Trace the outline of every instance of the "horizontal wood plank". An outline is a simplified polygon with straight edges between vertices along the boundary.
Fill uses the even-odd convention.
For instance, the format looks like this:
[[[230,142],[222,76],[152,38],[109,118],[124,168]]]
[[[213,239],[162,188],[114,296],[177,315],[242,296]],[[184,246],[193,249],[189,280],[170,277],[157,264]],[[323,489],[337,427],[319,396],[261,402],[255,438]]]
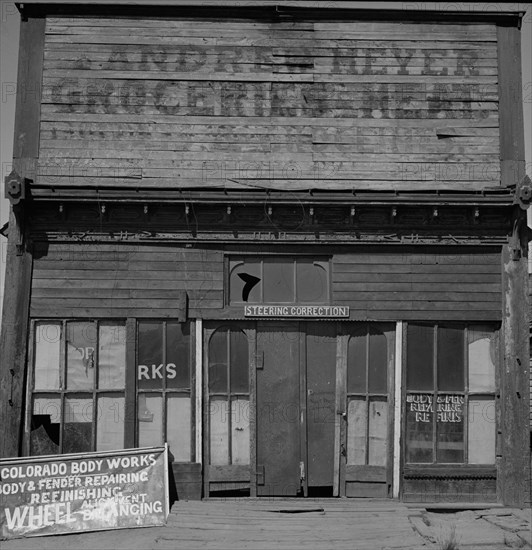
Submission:
[[[346,481],[384,482],[387,480],[387,470],[385,466],[376,466],[368,465],[364,466],[358,465],[351,465],[347,464],[345,470],[345,477]]]
[[[36,243],[30,311],[33,316],[57,316],[61,317],[84,316],[103,317],[107,316],[172,317],[184,317],[184,295],[188,296],[189,307],[200,308],[220,308],[223,304],[223,257],[219,251],[181,249],[177,247],[152,245],[136,246],[124,244],[115,247],[109,244],[52,244]]]
[[[500,185],[499,147],[497,33],[494,24],[332,20],[271,21],[248,19],[213,19],[186,16],[179,18],[132,18],[52,17],[46,23],[41,124],[41,157],[35,184],[44,187],[96,187],[251,189],[308,190],[385,189],[453,189],[474,190]],[[282,167],[264,176],[241,166]]]
[[[427,254],[419,253],[345,254],[335,256],[333,262],[332,287],[334,303],[350,305],[352,318],[423,319],[476,319],[484,317],[488,319],[500,318],[501,289],[500,252],[493,251],[484,253]]]
[[[237,465],[223,466],[209,465],[205,467],[207,479],[211,482],[247,482],[249,485],[250,479],[250,467],[246,465]]]

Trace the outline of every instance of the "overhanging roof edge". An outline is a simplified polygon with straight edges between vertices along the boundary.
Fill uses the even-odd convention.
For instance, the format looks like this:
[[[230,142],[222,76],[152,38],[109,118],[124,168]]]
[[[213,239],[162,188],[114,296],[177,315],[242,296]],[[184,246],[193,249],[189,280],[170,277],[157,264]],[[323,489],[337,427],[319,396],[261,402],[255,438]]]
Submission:
[[[103,10],[110,15],[120,11],[125,12],[159,7],[165,10],[181,10],[202,8],[206,10],[225,10],[236,8],[244,13],[272,8],[274,10],[283,9],[284,13],[308,11],[325,13],[348,12],[361,18],[370,18],[380,20],[386,20],[391,18],[404,20],[417,19],[427,20],[436,19],[444,21],[457,20],[484,22],[488,20],[493,21],[504,21],[513,20],[519,25],[526,11],[520,10],[494,11],[472,10],[411,9],[389,8],[361,8],[358,2],[340,0],[333,5],[328,2],[319,2],[307,0],[258,0],[252,4],[242,5],[242,1],[230,0],[143,0],[139,1],[123,0],[94,0],[89,3],[78,3],[71,0],[31,0],[27,2],[15,2],[16,6],[23,15],[40,15],[56,13],[97,13]],[[159,17],[152,13],[151,17]]]

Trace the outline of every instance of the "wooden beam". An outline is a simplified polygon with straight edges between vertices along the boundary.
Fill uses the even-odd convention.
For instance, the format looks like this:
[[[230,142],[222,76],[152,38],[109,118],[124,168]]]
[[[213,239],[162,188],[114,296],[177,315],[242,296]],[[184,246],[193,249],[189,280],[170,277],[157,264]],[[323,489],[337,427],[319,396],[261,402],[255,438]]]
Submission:
[[[345,392],[346,372],[343,349],[343,338],[340,332],[342,326],[337,324],[338,330],[338,334],[336,342],[336,377],[335,398],[334,441],[334,455],[333,478],[333,496],[337,498],[340,494],[340,479],[341,457],[341,424],[345,410]]]
[[[498,45],[499,87],[500,147],[501,171],[501,185],[505,187],[519,184],[525,176],[525,155],[523,121],[523,110],[520,35],[520,31],[514,27],[497,27]]]
[[[3,431],[0,441],[0,458],[18,456],[21,451],[25,401],[24,390],[26,379],[27,340],[32,269],[32,258],[31,245],[28,241],[25,220],[24,204],[22,202],[10,210],[2,323],[0,338],[0,421]],[[45,23],[43,19],[31,19],[21,22],[14,146],[13,150],[14,166],[20,176],[31,179],[35,177],[34,171],[35,161],[38,156],[40,105]]]
[[[502,434],[502,457],[498,474],[501,479],[500,488],[502,493],[499,497],[505,506],[522,507],[530,500],[530,453],[529,440],[530,436],[529,413],[529,321],[528,270],[526,254],[527,247],[524,242],[521,248],[521,257],[517,259],[514,246],[509,245],[503,246],[502,261],[503,299],[502,345],[503,357],[503,371],[501,376]],[[526,225],[526,213],[520,210],[518,214],[523,217]]]
[[[530,498],[529,397],[529,346],[528,275],[527,264],[528,246],[519,225],[526,227],[526,213],[516,206],[514,214],[514,233],[508,245],[502,247],[502,346],[503,356],[501,378],[501,424],[502,438],[500,467],[498,472],[500,493],[498,498],[507,506],[523,506]],[[496,30],[498,35],[500,143],[501,173],[501,186],[519,186],[525,174],[520,38],[518,28],[501,26]]]
[[[337,452],[338,456],[335,455],[335,460],[338,459],[338,474],[336,468],[336,462],[334,473],[338,478],[338,494],[335,493],[334,496],[346,497],[346,473],[347,451],[347,368],[347,359],[349,335],[344,333],[340,333],[337,339],[337,371],[336,394],[335,442],[335,453]]]
[[[194,363],[195,373],[195,462],[202,464],[203,462],[203,374],[203,328],[202,319],[196,319],[194,324],[195,330],[195,359]]]
[[[35,163],[39,153],[39,131],[41,107],[43,60],[44,52],[45,20],[41,18],[21,20],[19,57],[17,83],[17,97],[13,151],[14,167],[19,175],[35,180]]]
[[[393,441],[393,470],[392,493],[393,498],[399,498],[400,494],[401,460],[401,429],[402,423],[401,419],[402,403],[402,386],[403,348],[404,330],[406,323],[400,321],[396,324],[395,347],[394,397],[394,412],[393,416],[394,420]]]
[[[135,447],[137,417],[136,412],[136,367],[136,321],[133,317],[126,320],[126,373],[125,396],[125,415],[124,438],[124,448],[131,448]]]
[[[32,254],[24,244],[24,231],[20,216],[15,215],[12,208],[10,213],[6,263],[2,326],[0,338],[0,424],[2,428],[2,436],[0,440],[0,458],[19,456],[21,450],[22,428],[24,413],[24,398],[25,370],[27,351],[27,341],[29,302],[32,267]]]
[[[29,2],[16,2],[17,7],[24,15],[37,14],[74,15],[72,16],[87,15],[142,16],[153,16],[153,7],[157,6],[157,16],[163,17],[189,14],[195,16],[203,15],[209,17],[219,16],[243,17],[258,16],[272,19],[280,10],[285,14],[298,18],[304,15],[319,18],[333,17],[338,19],[381,20],[457,22],[500,22],[506,24],[518,24],[523,12],[513,10],[503,11],[476,10],[468,12],[457,10],[395,9],[361,8],[360,2],[352,1],[333,2],[310,0],[300,0],[296,6],[293,0],[259,0],[242,5],[239,0],[144,0],[142,5],[133,5],[130,0],[96,0],[90,3],[77,3],[72,0],[55,0],[52,4],[45,0],[33,0]]]
[[[251,328],[245,329],[245,333],[248,340],[249,360],[249,386],[250,390],[249,399],[250,444],[250,497],[255,498],[257,495],[257,429],[256,415],[257,387],[256,381],[257,373],[257,338],[256,325],[254,322]]]

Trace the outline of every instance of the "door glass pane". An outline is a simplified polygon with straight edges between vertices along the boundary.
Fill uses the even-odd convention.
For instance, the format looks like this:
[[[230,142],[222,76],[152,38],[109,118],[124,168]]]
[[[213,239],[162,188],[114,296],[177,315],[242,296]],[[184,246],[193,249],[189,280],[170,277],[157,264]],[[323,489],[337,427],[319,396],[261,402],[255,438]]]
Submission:
[[[232,260],[230,267],[230,303],[257,303],[261,302],[261,287],[262,283],[261,264],[259,260],[246,259],[245,261],[237,260]]]
[[[388,346],[386,337],[377,327],[370,325],[369,336],[369,388],[369,393],[387,393],[387,388],[388,361],[387,352]]]
[[[434,328],[431,326],[409,324],[407,334],[408,334],[407,345],[407,389],[412,390],[433,390],[433,352],[434,344],[433,340]]]
[[[464,391],[464,329],[461,327],[451,327],[439,326],[437,335],[438,343],[438,360],[437,364],[438,380],[438,390],[443,391]]]
[[[212,397],[210,400],[209,417],[210,431],[210,464],[215,465],[229,465],[229,438],[228,409],[227,398],[223,397]]]
[[[248,465],[250,462],[250,442],[249,419],[249,402],[248,398],[241,397],[237,397],[232,399],[231,407],[232,423],[231,443],[232,459],[232,464]]]
[[[325,303],[329,300],[327,271],[324,267],[329,265],[325,262],[321,263],[317,263],[311,260],[302,260],[298,259],[296,263],[296,277],[297,301],[301,303]]]
[[[64,421],[63,444],[63,453],[72,453],[90,451],[92,450],[92,438],[93,402],[92,398],[83,398],[73,397],[65,399]]]
[[[59,397],[34,397],[31,421],[30,446],[30,455],[36,455],[58,454],[60,450],[59,446],[60,442],[60,428],[61,406]]]
[[[347,389],[348,393],[366,393],[366,368],[367,346],[367,329],[365,324],[351,329],[351,337],[349,338],[347,364]]]
[[[124,448],[124,413],[125,402],[124,397],[119,394],[107,394],[99,396],[97,401],[98,411],[96,422],[96,450],[103,451],[120,449]]]
[[[388,405],[387,401],[380,399],[370,399],[369,410],[369,427],[368,454],[369,452],[368,464],[372,465],[385,466],[387,463],[387,445]]]
[[[479,397],[469,397],[468,410],[469,423],[468,428],[468,463],[473,464],[495,464],[495,443],[496,433],[495,402],[493,397]]]
[[[163,378],[166,374],[166,369],[163,363],[163,322],[157,322],[143,321],[138,323],[138,385],[139,389],[159,389],[163,387]]]
[[[433,462],[433,413],[434,408],[433,399],[433,395],[429,394],[407,394],[406,413],[406,462],[411,463],[429,463]]]
[[[67,325],[67,368],[66,383],[67,389],[92,389],[94,386],[94,374],[95,370],[97,337],[96,324],[91,322],[69,322]]]
[[[240,393],[249,393],[249,357],[247,336],[242,330],[231,330],[230,337],[230,363],[231,385],[231,392]]]
[[[125,382],[126,346],[126,334],[125,325],[119,325],[112,323],[106,323],[102,322],[99,326],[98,372],[98,387],[101,389],[119,389],[124,388]]]
[[[211,337],[209,344],[209,391],[212,393],[226,393],[228,389],[227,386],[227,356],[228,352],[227,347],[227,328],[220,328]]]
[[[457,463],[464,462],[464,396],[460,395],[443,395],[441,394],[437,396],[437,462],[450,463]]]
[[[294,275],[294,259],[272,259],[268,258],[263,261],[264,295],[264,302],[275,303],[280,303],[295,302]]]
[[[190,388],[190,323],[178,323],[168,322],[167,327],[166,378],[167,388],[175,388],[186,389]]]
[[[469,390],[472,392],[491,392],[495,391],[495,367],[497,355],[497,337],[493,330],[488,327],[476,326],[470,326],[468,332]]]
[[[191,460],[191,408],[189,396],[175,395],[168,395],[167,400],[167,443],[175,461],[180,462],[187,462]]]
[[[154,446],[162,445],[163,441],[162,424],[162,412],[163,401],[160,394],[152,395],[138,394],[138,413],[139,447]]]
[[[60,385],[60,359],[61,337],[61,325],[58,323],[47,323],[37,322],[35,325],[35,357],[34,386],[36,390],[59,389]]]
[[[347,430],[347,464],[354,465],[362,465],[366,464],[366,451],[367,435],[366,431],[367,421],[367,407],[365,398],[352,398],[349,402],[348,407]]]

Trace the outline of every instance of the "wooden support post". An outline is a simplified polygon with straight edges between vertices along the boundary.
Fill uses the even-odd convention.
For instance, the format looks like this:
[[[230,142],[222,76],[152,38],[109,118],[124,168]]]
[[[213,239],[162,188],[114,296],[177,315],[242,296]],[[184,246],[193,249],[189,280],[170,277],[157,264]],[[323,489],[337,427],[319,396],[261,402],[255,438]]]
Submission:
[[[126,320],[126,372],[125,395],[125,415],[124,438],[124,448],[134,448],[136,444],[137,406],[136,401],[136,377],[137,373],[136,358],[136,321],[133,317]]]
[[[393,453],[393,475],[392,492],[393,498],[399,498],[400,494],[401,466],[401,451],[402,401],[402,389],[403,343],[405,322],[398,321],[396,325],[395,348],[394,396]]]
[[[9,231],[7,248],[4,296],[0,342],[0,426],[2,426],[2,437],[0,437],[0,458],[20,456],[22,436],[22,426],[24,415],[24,398],[25,370],[27,351],[27,337],[29,313],[29,302],[32,266],[32,256],[24,243],[24,231],[21,217],[15,215],[11,208],[9,223]]]
[[[203,328],[202,319],[196,319],[195,324],[195,423],[195,461],[201,464],[203,461],[203,379]]]
[[[527,264],[528,246],[526,236],[526,213],[515,205],[513,234],[508,245],[503,246],[502,261],[502,370],[500,378],[501,398],[501,458],[498,462],[498,477],[499,499],[507,506],[523,506],[530,498],[530,481],[529,370],[528,273]],[[501,26],[497,28],[498,49],[501,186],[506,187],[514,186],[518,189],[525,175],[525,162],[523,124],[520,33],[518,28]]]
[[[530,437],[529,414],[529,312],[527,250],[526,241],[520,248],[521,255],[517,259],[514,244],[504,245],[502,255],[503,300],[502,344],[503,360],[503,372],[501,373],[502,457],[499,471],[501,496],[502,503],[508,506],[521,507],[530,502],[530,450],[529,443]],[[526,213],[521,211],[517,214],[524,217],[526,224]]]
[[[347,436],[346,431],[347,405],[346,389],[347,375],[347,349],[349,336],[338,331],[337,341],[336,362],[336,398],[335,402],[336,410],[335,421],[334,454],[334,467],[333,496],[345,496],[345,476]]]
[[[249,382],[250,388],[249,411],[250,433],[250,497],[257,497],[257,433],[256,410],[257,388],[256,380],[257,378],[257,335],[256,326],[254,323],[251,328],[246,330],[246,335],[248,340],[249,352]]]
[[[2,322],[0,338],[0,424],[2,431],[0,442],[0,458],[18,456],[21,451],[24,410],[24,389],[26,378],[27,340],[32,269],[32,255],[25,225],[24,200],[10,209]],[[35,165],[38,154],[39,127],[45,20],[39,18],[21,21],[19,58],[17,82],[17,101],[15,119],[15,134],[13,152],[13,167],[23,180],[35,178]]]

